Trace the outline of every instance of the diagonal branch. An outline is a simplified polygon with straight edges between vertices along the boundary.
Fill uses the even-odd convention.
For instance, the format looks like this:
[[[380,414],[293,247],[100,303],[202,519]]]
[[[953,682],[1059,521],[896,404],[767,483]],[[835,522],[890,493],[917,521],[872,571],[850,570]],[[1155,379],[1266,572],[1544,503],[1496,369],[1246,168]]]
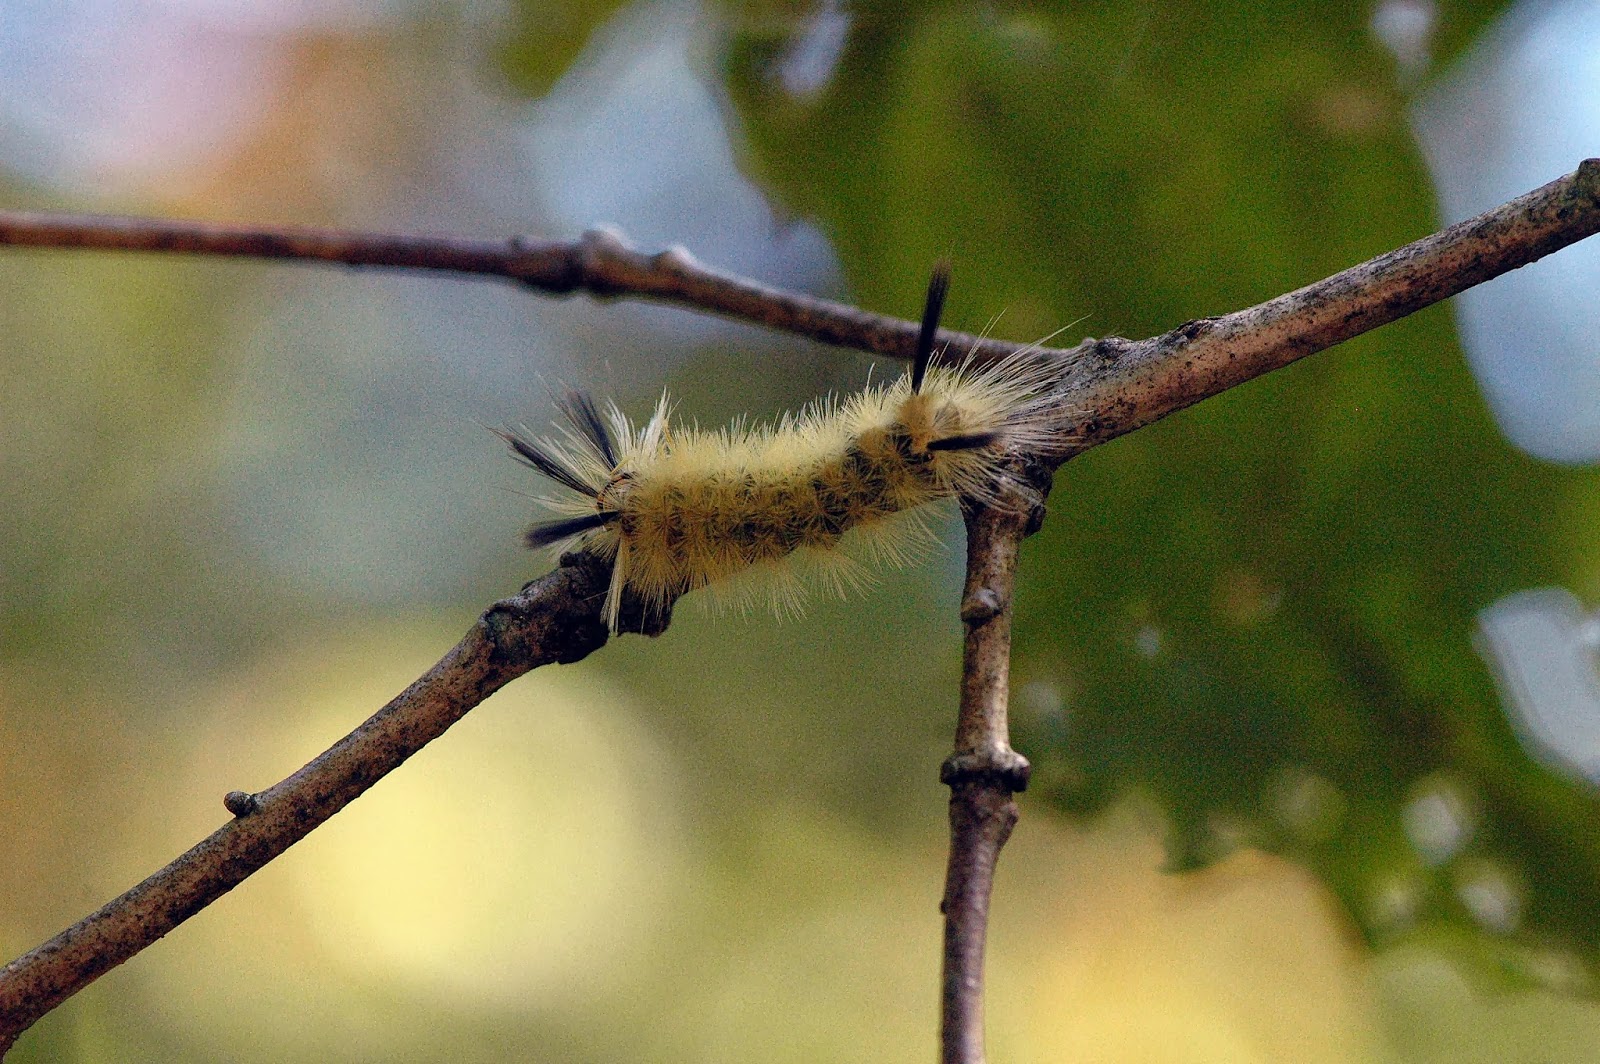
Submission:
[[[234,818],[155,874],[58,935],[0,969],[0,1057],[25,1029],[88,983],[145,948],[228,891],[313,830],[511,680],[543,664],[578,661],[605,643],[609,632],[599,618],[609,573],[583,555],[568,555],[559,569],[490,607],[466,635],[442,660],[354,731],[285,780],[255,795],[232,791],[223,801]]]
[[[345,739],[286,780],[258,795],[230,794],[226,802],[235,819],[138,886],[0,970],[0,1054],[45,1013],[209,904],[317,826],[505,683],[542,663],[578,660],[606,642],[598,617],[607,575],[594,561],[570,554],[558,570],[487,610],[467,636],[424,676]],[[1042,477],[1071,456],[1264,373],[1417,310],[1600,231],[1600,160],[1587,160],[1576,172],[1461,224],[1257,307],[1192,323],[1141,343],[1111,338],[1043,354],[1061,362],[1060,445],[1035,457]],[[576,244],[515,240],[506,243],[0,212],[0,245],[168,251],[427,269],[502,277],[554,294],[583,290],[602,296],[635,296],[671,302],[873,352],[910,357],[920,325],[770,288],[701,267],[683,251],[638,254],[609,231],[593,231]],[[952,852],[946,903],[945,1061],[982,1062],[981,1001],[983,938],[995,860],[1017,814],[1010,795],[1025,784],[1026,763],[1011,750],[1004,730],[1011,587],[1017,546],[1041,513],[1026,497],[1040,482],[1031,472],[1018,480],[1021,506],[968,508],[969,574],[963,609],[967,638],[957,749],[943,771],[952,788]],[[988,361],[1019,348],[944,331],[939,337]]]
[[[1574,172],[1477,216],[1297,290],[1235,313],[1188,322],[1160,336],[1137,342],[1113,338],[1085,342],[1076,349],[1066,395],[1081,411],[1075,453],[1136,429],[1221,392],[1443,300],[1600,232],[1600,159],[1586,159]]]

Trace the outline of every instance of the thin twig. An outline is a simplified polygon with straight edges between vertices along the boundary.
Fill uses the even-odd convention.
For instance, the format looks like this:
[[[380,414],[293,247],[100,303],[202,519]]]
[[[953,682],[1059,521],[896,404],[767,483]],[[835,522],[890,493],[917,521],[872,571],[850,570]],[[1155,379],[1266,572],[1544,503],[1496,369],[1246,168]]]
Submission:
[[[38,1018],[101,974],[155,941],[286,849],[507,681],[542,663],[580,659],[606,641],[598,616],[606,575],[579,555],[514,597],[492,606],[456,648],[398,698],[330,750],[267,792],[226,796],[236,819],[141,884],[0,971],[0,1055]],[[1150,341],[1093,340],[1069,352],[1042,352],[1062,365],[1060,448],[1036,457],[1051,467],[1080,452],[1252,378],[1409,313],[1600,231],[1600,161],[1588,160],[1576,172],[1488,213],[1313,285],[1236,314],[1194,322]],[[515,240],[507,243],[0,212],[0,244],[192,252],[465,272],[510,278],[542,291],[644,296],[685,305],[868,351],[909,357],[920,325],[772,289],[700,267],[684,251],[640,255],[606,230],[570,244]],[[1007,756],[1004,721],[1011,579],[1016,544],[1029,528],[1017,509],[978,508],[967,513],[972,549],[963,611],[969,623],[957,751],[944,770],[952,785],[953,852],[946,908],[959,933],[946,936],[956,984],[946,983],[946,1061],[978,1062],[981,1058],[981,964],[987,902],[996,858],[1016,813],[1009,795],[1025,782],[1025,763]],[[974,349],[982,361],[1016,350],[1016,345],[986,340]],[[939,338],[966,350],[974,341],[946,330]]]
[[[1069,453],[1092,447],[1236,385],[1422,308],[1600,231],[1600,161],[1586,160],[1576,172],[1475,218],[1292,293],[1222,318],[1197,321],[1138,344],[1116,339],[1085,343],[1070,364],[1070,399],[1092,415],[1080,419]],[[1011,594],[1018,547],[1029,530],[1021,509],[967,508],[968,564],[961,618],[966,624],[961,704],[955,749],[941,776],[951,786],[951,842],[944,900],[945,927],[940,1046],[942,1064],[985,1064],[983,1016],[984,953],[989,901],[998,857],[1019,816],[1013,795],[1026,787],[1028,764],[1008,745],[1007,714]]]
[[[977,503],[963,507],[967,534],[967,569],[961,609],[965,630],[962,683],[954,752],[944,763],[940,779],[951,788],[949,811],[951,837],[945,891],[941,908],[945,918],[940,1037],[942,1064],[984,1064],[983,986],[988,911],[998,856],[1019,816],[1013,795],[1026,787],[1030,764],[1010,746],[1007,708],[1013,586],[1020,541],[1041,524],[1049,471],[1043,470],[1040,487],[1019,485],[1001,505]]]
[[[649,254],[634,249],[618,231],[604,227],[589,230],[576,242],[517,237],[496,241],[437,235],[376,233],[322,228],[243,225],[113,216],[0,211],[0,246],[178,253],[447,272],[513,281],[551,296],[585,292],[598,298],[637,297],[687,307],[841,346],[904,359],[911,358],[920,325],[809,295],[785,291],[706,267],[680,246]],[[1001,358],[1026,346],[943,329],[939,341],[984,359]]]
[[[1072,420],[1074,453],[1145,425],[1215,394],[1463,291],[1600,231],[1600,159],[1587,159],[1578,169],[1504,205],[1291,293],[1222,317],[1193,320],[1161,336],[1136,342],[1114,337],[1087,341],[1068,351],[1042,350],[1062,363],[1063,395]],[[0,211],[0,246],[186,253],[462,273],[515,281],[543,293],[645,298],[729,317],[845,347],[909,360],[920,324],[769,286],[705,267],[681,246],[645,255],[609,227],[589,230],[576,242],[518,237],[497,241],[453,237],[30,212]],[[986,362],[1029,346],[942,329],[939,342]]]

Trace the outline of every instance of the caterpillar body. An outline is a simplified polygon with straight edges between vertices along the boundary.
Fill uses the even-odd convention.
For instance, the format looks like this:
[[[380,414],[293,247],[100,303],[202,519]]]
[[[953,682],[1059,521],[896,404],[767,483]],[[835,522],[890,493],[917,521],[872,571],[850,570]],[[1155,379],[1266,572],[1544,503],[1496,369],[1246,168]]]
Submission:
[[[894,565],[933,539],[923,516],[926,504],[961,496],[993,500],[1000,464],[1009,449],[1041,445],[1054,436],[1053,368],[1025,353],[985,366],[935,364],[933,347],[949,275],[941,265],[930,283],[915,359],[907,373],[887,386],[870,387],[845,399],[825,398],[773,424],[708,431],[674,426],[670,400],[664,394],[650,418],[638,429],[613,404],[603,418],[588,395],[571,391],[558,402],[568,422],[556,437],[534,438],[518,431],[500,431],[516,457],[571,493],[539,500],[556,516],[531,527],[525,535],[529,547],[580,547],[612,563],[613,571],[603,619],[615,631],[624,594],[635,596],[647,611],[663,609],[685,592],[735,579],[735,594],[748,598],[765,586],[775,609],[795,609],[805,590],[797,572],[809,571],[823,586],[841,591],[861,584],[865,572],[854,553]]]

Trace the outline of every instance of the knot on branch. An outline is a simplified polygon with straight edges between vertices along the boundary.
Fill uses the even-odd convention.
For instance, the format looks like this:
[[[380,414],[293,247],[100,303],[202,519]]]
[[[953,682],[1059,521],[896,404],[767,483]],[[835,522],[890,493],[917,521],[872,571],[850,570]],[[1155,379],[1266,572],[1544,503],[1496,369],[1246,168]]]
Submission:
[[[1138,350],[1138,343],[1118,336],[1099,338],[1085,338],[1074,352],[1079,361],[1099,369],[1115,363]]]
[[[1053,485],[1054,470],[1062,463],[1048,461],[1035,456],[1023,456],[1017,476],[1021,487],[1021,495],[1027,506],[1027,518],[1023,531],[1024,537],[1031,536],[1040,531],[1047,514],[1046,501]]]
[[[684,245],[673,245],[650,257],[650,263],[653,268],[664,274],[682,276],[704,271],[704,267]]]
[[[630,285],[617,275],[619,266],[631,266],[638,255],[620,231],[612,227],[602,225],[586,230],[579,241],[577,258],[580,286],[597,297],[615,296],[630,291]]]
[[[242,817],[256,811],[258,807],[256,796],[248,792],[235,790],[227,793],[222,800],[227,811],[236,817]]]
[[[977,784],[990,789],[1018,793],[1025,791],[1031,775],[1031,766],[1027,759],[1008,747],[996,746],[953,754],[941,765],[940,782],[954,789],[966,785]]]
[[[480,621],[494,663],[514,675],[546,663],[574,663],[605,644],[610,634],[600,617],[610,573],[602,560],[577,551],[563,556],[558,569],[524,586],[519,594],[491,605]]]
[[[999,594],[990,588],[984,587],[979,589],[962,601],[960,612],[960,619],[969,626],[983,623],[997,616],[1004,611],[1005,605]]]
[[[1581,161],[1577,169],[1575,186],[1580,190],[1587,192],[1591,198],[1600,198],[1600,158],[1591,157]]]
[[[580,549],[563,554],[556,570],[524,586],[519,594],[494,604],[481,618],[493,662],[515,675],[543,664],[577,662],[605,644],[611,632],[602,616],[612,574],[612,563]],[[634,633],[654,637],[663,633],[671,622],[673,603],[648,603],[625,590],[616,627],[618,633]]]
[[[1174,336],[1184,341],[1192,341],[1212,331],[1217,327],[1219,319],[1212,317],[1188,320],[1171,332]]]
[[[625,586],[618,613],[616,631],[620,634],[638,634],[653,638],[663,634],[670,624],[676,600],[661,602],[647,602]],[[563,567],[584,568],[598,575],[599,585],[596,593],[602,601],[608,592],[613,569],[612,563],[582,551],[564,553],[559,560]]]
[[[1032,455],[1013,455],[1006,461],[992,501],[964,500],[962,506],[971,533],[971,521],[982,511],[986,510],[1003,521],[1013,515],[1022,517],[1022,537],[1031,536],[1040,530],[1047,515],[1046,499],[1052,487],[1055,464]],[[968,605],[963,602],[963,620]]]

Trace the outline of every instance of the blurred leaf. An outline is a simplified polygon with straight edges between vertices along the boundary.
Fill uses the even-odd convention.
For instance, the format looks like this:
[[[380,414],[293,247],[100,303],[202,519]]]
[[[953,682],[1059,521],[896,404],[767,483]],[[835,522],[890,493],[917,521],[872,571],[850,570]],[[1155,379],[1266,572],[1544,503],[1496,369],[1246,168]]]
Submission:
[[[1291,853],[1325,875],[1374,942],[1434,935],[1518,978],[1572,972],[1570,948],[1592,961],[1600,944],[1600,833],[1593,794],[1531,762],[1514,738],[1470,638],[1476,611],[1507,592],[1548,583],[1576,585],[1594,568],[1593,536],[1561,518],[1595,503],[1596,474],[1538,465],[1509,448],[1486,416],[1443,309],[1433,309],[1080,458],[1059,477],[1050,523],[1026,551],[1017,622],[1020,741],[1038,767],[1039,792],[1064,809],[1087,813],[1132,788],[1158,795],[1172,816],[1174,864],[1201,865],[1243,843]],[[1369,31],[1365,7],[1281,0],[1252,6],[886,4],[860,8],[750,9],[729,16],[726,68],[752,171],[787,210],[821,220],[862,303],[910,312],[932,260],[955,257],[950,324],[972,329],[1004,310],[999,332],[1028,340],[1084,315],[1092,333],[1149,336],[1188,319],[1251,305],[1436,229],[1429,186],[1407,128],[1393,64]],[[1495,8],[1442,6],[1436,46],[1458,51]]]
[[[535,97],[544,95],[567,70],[589,42],[595,31],[625,5],[621,0],[519,0],[513,7],[511,32],[498,51],[499,66],[517,91]]]

